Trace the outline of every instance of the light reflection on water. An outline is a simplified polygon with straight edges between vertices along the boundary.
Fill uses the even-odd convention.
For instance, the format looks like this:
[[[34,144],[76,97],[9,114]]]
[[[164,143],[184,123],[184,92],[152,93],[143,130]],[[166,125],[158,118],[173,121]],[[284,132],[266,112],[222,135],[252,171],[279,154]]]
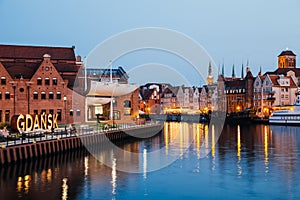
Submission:
[[[79,151],[59,156],[51,157],[28,163],[22,163],[9,167],[0,169],[0,193],[1,199],[107,199],[180,199],[215,198],[236,199],[252,197],[258,199],[291,198],[295,199],[300,198],[299,192],[300,186],[299,161],[300,127],[290,127],[259,125],[246,126],[242,125],[232,126],[226,125],[216,145],[217,138],[215,129],[202,124],[172,123],[165,123],[164,134],[142,141],[134,141],[118,144],[128,151],[141,152],[140,158],[125,157],[126,164],[140,167],[142,174],[131,174],[118,171],[119,157],[112,151],[108,151],[112,164],[112,168],[105,166],[83,151]],[[160,170],[152,172],[147,172],[149,162],[155,162],[147,157],[150,152],[161,148],[165,147],[163,153],[166,158],[174,153],[174,147],[178,148],[180,158],[170,165]],[[108,156],[106,152],[102,152],[102,157]],[[203,153],[209,153],[203,158]]]

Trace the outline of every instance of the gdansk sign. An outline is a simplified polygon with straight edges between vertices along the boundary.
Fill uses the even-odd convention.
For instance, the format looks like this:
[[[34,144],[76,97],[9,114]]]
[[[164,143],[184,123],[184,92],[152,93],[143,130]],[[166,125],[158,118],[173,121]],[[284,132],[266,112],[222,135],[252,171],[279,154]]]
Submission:
[[[40,115],[32,115],[28,114],[24,115],[22,114],[13,116],[11,126],[12,124],[12,129],[17,130],[20,132],[25,131],[25,132],[29,131],[33,131],[39,129],[47,130],[51,130],[55,128],[58,128],[57,120],[58,114],[46,114],[44,113]]]

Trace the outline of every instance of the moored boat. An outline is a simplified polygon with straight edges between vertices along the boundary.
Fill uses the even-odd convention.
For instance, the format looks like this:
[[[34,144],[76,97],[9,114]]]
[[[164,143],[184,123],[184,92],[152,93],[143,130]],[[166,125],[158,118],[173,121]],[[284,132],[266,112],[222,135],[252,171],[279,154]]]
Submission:
[[[296,100],[292,110],[282,110],[273,112],[269,118],[269,123],[272,124],[276,124],[295,125],[300,125],[300,94],[297,94]]]

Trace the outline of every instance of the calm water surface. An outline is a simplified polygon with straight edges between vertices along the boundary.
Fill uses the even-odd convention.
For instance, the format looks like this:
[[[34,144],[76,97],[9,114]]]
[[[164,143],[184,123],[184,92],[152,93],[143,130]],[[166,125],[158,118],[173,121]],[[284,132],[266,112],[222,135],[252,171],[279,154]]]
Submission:
[[[134,199],[198,199],[202,198],[225,199],[300,199],[300,176],[298,172],[300,165],[299,159],[300,135],[300,127],[293,127],[258,125],[245,126],[241,125],[233,126],[226,125],[216,145],[213,146],[215,138],[207,133],[207,128],[201,124],[173,123],[166,123],[164,133],[147,140],[129,142],[120,145],[125,149],[136,152],[141,152],[143,156],[137,161],[127,157],[128,165],[139,163],[142,173],[135,174],[118,171],[118,160],[113,157],[114,164],[112,168],[106,166],[84,151],[79,151],[59,156],[38,160],[34,162],[20,164],[0,169],[0,199],[7,199]],[[178,159],[170,165],[157,171],[147,172],[147,157],[147,153],[164,147],[163,156],[171,154],[171,145],[177,143],[180,155]],[[202,141],[211,142],[211,149],[208,154],[203,157],[200,150],[205,145]],[[186,149],[181,146],[187,141],[192,143]]]

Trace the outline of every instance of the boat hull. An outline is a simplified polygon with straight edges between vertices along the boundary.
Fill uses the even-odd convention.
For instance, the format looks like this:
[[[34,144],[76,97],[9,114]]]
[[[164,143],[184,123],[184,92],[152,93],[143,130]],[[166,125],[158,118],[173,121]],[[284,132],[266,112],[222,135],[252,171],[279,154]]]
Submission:
[[[287,125],[300,125],[300,115],[279,115],[277,116],[271,116],[269,119],[269,124]]]

